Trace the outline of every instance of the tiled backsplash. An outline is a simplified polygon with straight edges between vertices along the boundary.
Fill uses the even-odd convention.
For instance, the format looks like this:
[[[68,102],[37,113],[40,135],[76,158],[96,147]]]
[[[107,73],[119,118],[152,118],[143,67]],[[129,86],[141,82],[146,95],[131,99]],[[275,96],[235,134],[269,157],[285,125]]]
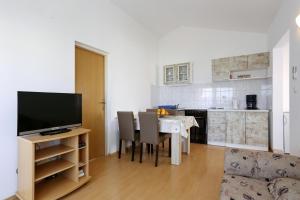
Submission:
[[[178,104],[182,108],[204,108],[217,107],[232,108],[232,103],[233,99],[237,99],[239,102],[239,108],[242,109],[246,107],[246,94],[257,94],[257,104],[258,108],[263,109],[272,109],[272,79],[259,79],[257,80],[248,80],[236,81],[220,82],[216,82],[209,84],[196,84],[184,86],[152,86],[152,105],[154,106],[170,104]]]

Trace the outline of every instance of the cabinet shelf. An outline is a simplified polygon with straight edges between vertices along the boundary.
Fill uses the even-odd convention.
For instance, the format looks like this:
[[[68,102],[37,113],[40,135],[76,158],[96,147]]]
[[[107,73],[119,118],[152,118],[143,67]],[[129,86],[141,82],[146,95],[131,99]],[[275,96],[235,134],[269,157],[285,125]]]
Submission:
[[[81,147],[79,147],[79,150],[85,149],[87,147],[85,146]]]
[[[85,166],[86,164],[86,162],[79,162],[78,166],[81,167]]]
[[[73,151],[75,151],[75,149],[71,147],[64,145],[56,145],[51,147],[50,147],[39,150],[36,151],[35,163],[36,162],[37,162],[47,159],[64,154],[69,153]]]
[[[35,182],[39,181],[45,178],[58,173],[66,170],[71,168],[75,166],[75,164],[66,160],[60,159],[59,160],[51,161],[45,164],[43,164],[36,166],[36,171]]]
[[[52,180],[47,181],[36,184],[36,188],[35,197],[36,200],[49,199],[58,199],[62,197],[67,193],[70,193],[89,181],[91,177],[89,176],[85,176],[80,178],[78,182],[73,181],[63,176],[58,176],[60,177],[55,178]]]
[[[16,195],[19,199],[40,200],[59,199],[75,190],[90,180],[89,171],[89,129],[80,128],[76,128],[69,132],[55,135],[43,136],[36,134],[18,137],[18,188]],[[81,163],[85,163],[81,168],[84,172],[84,176],[79,178],[78,174]],[[79,150],[79,142],[85,143],[85,150]],[[45,146],[45,148],[39,149],[35,148],[38,146]]]
[[[273,78],[269,76],[265,76],[267,77],[259,77],[245,78],[232,78],[227,80],[233,81],[248,80],[253,80],[266,79]]]

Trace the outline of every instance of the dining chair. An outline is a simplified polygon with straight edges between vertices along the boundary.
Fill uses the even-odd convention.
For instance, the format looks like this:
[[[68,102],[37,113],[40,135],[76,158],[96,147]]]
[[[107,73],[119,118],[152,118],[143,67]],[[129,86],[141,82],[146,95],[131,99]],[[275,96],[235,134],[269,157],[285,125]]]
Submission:
[[[171,135],[170,133],[166,133],[166,136],[169,140],[169,157],[171,157]],[[169,113],[169,115],[176,115],[176,110],[169,109],[167,110]],[[157,112],[158,109],[146,109],[146,112],[158,113]],[[147,143],[148,154],[150,150],[153,151],[153,145],[150,147]],[[164,149],[165,145],[164,140],[162,143],[162,146]],[[150,152],[152,153],[153,153],[153,152]]]
[[[131,141],[132,143],[132,156],[131,161],[134,161],[134,158],[136,143],[139,139],[139,131],[135,130],[134,119],[134,117],[133,112],[128,112],[121,111],[117,112],[118,117],[119,131],[120,135],[119,146],[119,154],[118,156],[120,160],[121,156],[122,146],[122,141]]]
[[[139,112],[140,133],[140,163],[142,163],[143,151],[143,143],[151,144],[156,146],[156,152],[155,167],[157,167],[158,163],[159,144],[161,143],[168,138],[166,133],[163,133],[159,132],[159,122],[157,114],[152,112]]]

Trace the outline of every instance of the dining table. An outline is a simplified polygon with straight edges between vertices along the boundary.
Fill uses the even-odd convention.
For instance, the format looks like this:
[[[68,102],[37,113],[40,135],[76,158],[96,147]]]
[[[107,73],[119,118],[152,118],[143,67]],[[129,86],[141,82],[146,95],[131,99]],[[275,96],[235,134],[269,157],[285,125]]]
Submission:
[[[159,117],[159,131],[165,133],[170,133],[171,135],[171,164],[174,165],[180,165],[182,161],[182,152],[187,153],[185,154],[190,154],[190,128],[194,126],[199,127],[199,126],[194,116],[173,116],[169,115],[167,116],[163,116]],[[137,115],[135,118],[135,126],[136,130],[140,130],[139,120]]]

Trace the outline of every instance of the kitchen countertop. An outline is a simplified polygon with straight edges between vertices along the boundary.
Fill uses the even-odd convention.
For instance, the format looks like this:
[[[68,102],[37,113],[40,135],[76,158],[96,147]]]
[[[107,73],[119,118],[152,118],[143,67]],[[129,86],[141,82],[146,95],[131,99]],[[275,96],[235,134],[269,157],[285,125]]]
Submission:
[[[207,109],[207,111],[212,112],[269,112],[269,110],[262,110],[258,109],[256,110],[240,109]]]
[[[178,109],[173,109],[178,111],[193,110],[206,110],[210,112],[270,112],[270,110],[266,109],[249,110],[247,109],[240,109],[224,108],[219,109],[217,108],[218,109],[212,108],[176,108]]]

